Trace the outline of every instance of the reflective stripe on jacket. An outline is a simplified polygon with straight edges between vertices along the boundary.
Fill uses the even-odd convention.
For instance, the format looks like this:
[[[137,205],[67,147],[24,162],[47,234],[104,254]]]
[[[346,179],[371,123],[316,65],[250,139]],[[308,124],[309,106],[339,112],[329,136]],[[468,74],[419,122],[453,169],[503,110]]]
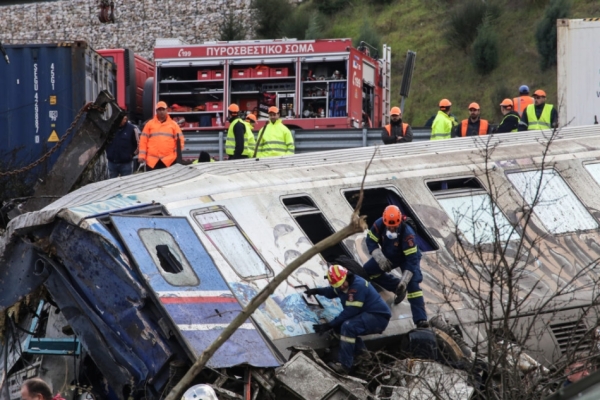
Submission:
[[[433,122],[432,127],[431,136],[431,140],[439,140],[450,139],[452,130],[456,123],[454,119],[442,111],[440,110],[437,114]]]
[[[525,111],[527,114],[528,130],[536,130],[551,129],[551,117],[553,105],[549,104],[545,104],[539,120],[538,120],[536,115],[535,106],[533,105],[529,105]]]
[[[481,135],[486,135],[488,130],[489,124],[487,120],[480,119],[479,122],[479,130],[478,134]],[[469,120],[470,119],[466,119],[462,121],[461,126],[461,130],[460,132],[462,137],[468,136],[467,135],[467,131]]]
[[[139,149],[139,155],[138,157],[140,161],[145,161],[148,166],[153,169],[160,159],[167,167],[171,165],[176,161],[177,157],[176,139],[179,134],[181,148],[183,151],[184,143],[184,137],[180,128],[167,114],[165,122],[160,122],[155,114],[154,118],[147,123],[140,138]]]
[[[404,137],[406,134],[406,132],[408,125],[407,123],[402,123],[402,136]],[[388,136],[392,136],[391,131],[391,124],[389,124],[385,126],[385,128],[388,134]]]
[[[525,110],[530,104],[534,104],[534,100],[533,97],[529,96],[521,96],[513,98],[513,110],[516,111],[521,117]]]
[[[259,134],[260,141],[257,144],[257,150],[256,157],[260,158],[290,155],[294,154],[295,150],[294,141],[290,131],[279,119],[274,123],[268,122],[261,130]]]
[[[253,156],[255,145],[255,139],[253,134],[251,125],[247,123],[239,118],[236,118],[229,126],[225,144],[226,154],[231,156],[235,154],[235,150],[236,144],[234,132],[234,126],[238,123],[242,123],[245,129],[243,150],[241,155],[249,157]]]

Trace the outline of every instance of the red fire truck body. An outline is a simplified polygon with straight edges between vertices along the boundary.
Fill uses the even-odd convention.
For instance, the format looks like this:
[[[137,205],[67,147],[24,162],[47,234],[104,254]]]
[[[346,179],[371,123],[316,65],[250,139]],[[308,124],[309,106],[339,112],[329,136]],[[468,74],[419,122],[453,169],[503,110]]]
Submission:
[[[351,39],[311,40],[273,40],[226,42],[212,42],[199,45],[187,45],[172,39],[158,40],[154,51],[156,70],[154,99],[166,101],[170,107],[171,115],[187,130],[209,130],[224,126],[228,106],[233,103],[238,105],[242,113],[254,113],[259,118],[258,129],[267,119],[269,106],[278,106],[284,124],[296,129],[355,128],[366,126],[381,126],[389,111],[389,64],[392,52],[384,45],[384,57],[380,60],[370,57],[367,50],[360,51],[352,47]]]

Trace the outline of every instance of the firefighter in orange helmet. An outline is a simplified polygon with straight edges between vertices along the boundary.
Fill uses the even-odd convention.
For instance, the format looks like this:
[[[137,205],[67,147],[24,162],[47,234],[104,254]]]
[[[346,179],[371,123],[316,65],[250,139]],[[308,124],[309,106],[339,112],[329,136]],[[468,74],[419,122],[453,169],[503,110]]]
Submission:
[[[167,104],[163,101],[159,101],[156,105],[156,116],[146,124],[140,138],[138,159],[141,165],[147,164],[147,170],[160,169],[170,167],[177,159],[177,141],[179,140],[181,150],[184,146],[184,137],[178,124],[172,120],[167,111]]]
[[[364,264],[363,268],[371,280],[386,290],[396,294],[394,304],[399,304],[407,296],[411,307],[413,321],[417,327],[429,327],[422,290],[419,285],[423,279],[420,267],[421,253],[416,244],[416,232],[406,221],[399,208],[394,205],[390,205],[385,208],[382,218],[375,221],[367,235],[366,244],[372,258]],[[401,278],[389,273],[398,266],[401,271]]]
[[[411,142],[413,139],[413,134],[410,126],[402,121],[402,113],[400,107],[392,107],[390,111],[390,124],[386,125],[382,131],[382,141],[386,144],[390,144],[406,142]]]
[[[500,133],[517,132],[520,123],[520,119],[519,115],[513,108],[513,100],[506,98],[500,104],[501,111],[504,117],[494,133]]]
[[[331,329],[340,334],[340,343],[339,362],[329,362],[329,366],[338,373],[347,374],[352,367],[355,355],[363,358],[369,356],[363,341],[359,336],[383,332],[386,328],[391,317],[391,311],[373,286],[362,278],[350,272],[344,267],[340,265],[329,265],[327,273],[327,278],[330,286],[305,290],[306,295],[319,295],[330,299],[339,298],[344,310],[334,319],[330,322],[313,325],[315,332],[321,334]]]
[[[441,140],[450,139],[453,128],[457,125],[457,121],[451,116],[450,117],[450,112],[452,104],[448,99],[442,99],[439,103],[439,110],[433,121],[432,125],[431,134],[430,140]]]

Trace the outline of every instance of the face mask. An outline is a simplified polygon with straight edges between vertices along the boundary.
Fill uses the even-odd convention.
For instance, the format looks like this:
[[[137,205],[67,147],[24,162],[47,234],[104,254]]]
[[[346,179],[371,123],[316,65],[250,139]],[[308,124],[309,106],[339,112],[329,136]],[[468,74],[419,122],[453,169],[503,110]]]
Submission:
[[[396,239],[398,236],[397,232],[394,232],[386,231],[386,235],[388,239]]]

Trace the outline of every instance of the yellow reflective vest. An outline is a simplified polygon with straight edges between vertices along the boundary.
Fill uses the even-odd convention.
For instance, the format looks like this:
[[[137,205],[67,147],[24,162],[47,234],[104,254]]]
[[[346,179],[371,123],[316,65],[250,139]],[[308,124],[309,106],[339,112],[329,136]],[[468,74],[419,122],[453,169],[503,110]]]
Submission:
[[[293,137],[289,129],[278,119],[273,123],[269,122],[259,131],[258,138],[256,157],[260,158],[290,155],[294,154],[295,148]]]
[[[451,134],[453,127],[458,124],[455,119],[451,117],[447,114],[440,110],[437,114],[433,122],[432,127],[431,136],[430,140],[442,140],[451,138]]]
[[[537,118],[535,110],[535,105],[532,104],[527,107],[525,111],[527,114],[528,130],[535,130],[552,129],[551,122],[551,116],[553,105],[549,104],[545,104],[543,109],[539,121]]]
[[[252,130],[251,125],[239,118],[235,118],[231,123],[228,129],[225,146],[226,154],[231,156],[234,155],[235,151],[236,144],[234,132],[234,127],[237,123],[241,123],[245,126],[244,143],[243,150],[241,155],[249,157],[253,156],[255,145],[255,139]]]

